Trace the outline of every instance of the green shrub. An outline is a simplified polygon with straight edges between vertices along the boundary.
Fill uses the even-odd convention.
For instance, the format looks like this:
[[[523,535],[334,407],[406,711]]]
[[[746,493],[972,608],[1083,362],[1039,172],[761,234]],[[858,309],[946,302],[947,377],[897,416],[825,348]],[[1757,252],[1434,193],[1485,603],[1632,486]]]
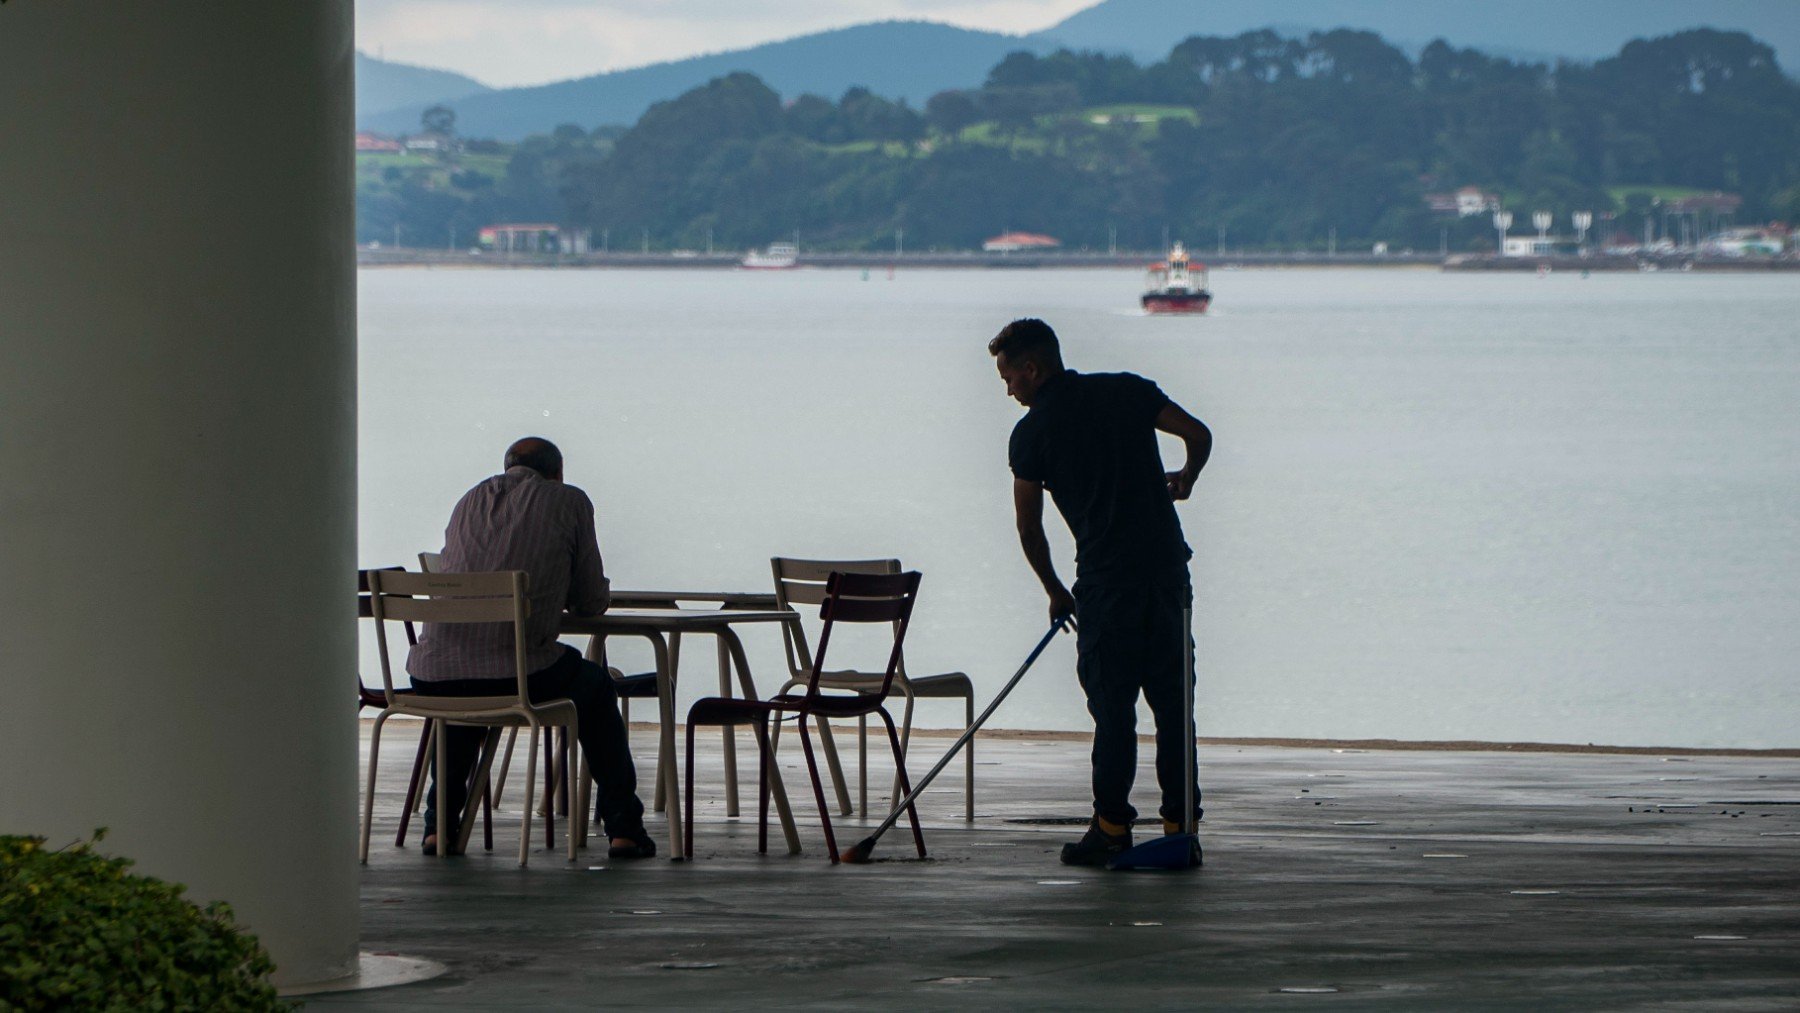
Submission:
[[[105,834],[99,829],[92,840],[46,851],[42,837],[0,836],[0,1010],[80,1009],[85,1010],[288,1010],[267,980],[274,964],[255,937],[235,926],[229,906],[215,901],[203,909],[180,897],[186,887],[127,872],[131,860],[101,855],[94,847]]]

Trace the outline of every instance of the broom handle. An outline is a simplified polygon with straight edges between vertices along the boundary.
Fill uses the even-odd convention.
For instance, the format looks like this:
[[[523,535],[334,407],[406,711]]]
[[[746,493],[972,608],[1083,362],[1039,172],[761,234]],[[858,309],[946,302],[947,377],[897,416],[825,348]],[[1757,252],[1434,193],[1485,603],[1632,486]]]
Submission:
[[[1065,616],[1054,619],[1051,627],[1007,683],[986,708],[955,742],[936,764],[893,809],[870,836],[877,837],[891,828],[907,807],[911,805],[937,775],[946,767],[956,754],[984,724],[1047,647],[1056,634],[1064,629],[1070,617]]]
[[[1184,777],[1185,783],[1185,809],[1182,823],[1185,834],[1192,835],[1197,834],[1197,823],[1195,819],[1196,769],[1196,742],[1197,732],[1195,710],[1194,664],[1192,628],[1192,609],[1191,604],[1184,611],[1183,634],[1184,664],[1182,673],[1186,722]]]

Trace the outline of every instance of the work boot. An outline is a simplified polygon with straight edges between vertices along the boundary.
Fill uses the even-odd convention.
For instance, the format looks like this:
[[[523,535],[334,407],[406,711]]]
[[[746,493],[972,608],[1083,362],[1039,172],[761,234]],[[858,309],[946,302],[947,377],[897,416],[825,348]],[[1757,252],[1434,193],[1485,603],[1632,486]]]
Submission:
[[[1096,817],[1091,820],[1088,830],[1080,841],[1063,845],[1061,853],[1062,864],[1104,867],[1110,859],[1132,846],[1130,825],[1118,826]]]

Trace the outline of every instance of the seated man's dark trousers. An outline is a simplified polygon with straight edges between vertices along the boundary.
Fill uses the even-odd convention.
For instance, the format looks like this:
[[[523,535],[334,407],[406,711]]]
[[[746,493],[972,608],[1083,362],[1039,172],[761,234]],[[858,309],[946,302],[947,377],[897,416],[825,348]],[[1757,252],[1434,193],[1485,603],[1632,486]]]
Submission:
[[[596,816],[610,837],[627,837],[642,829],[643,806],[636,794],[636,775],[614,685],[606,670],[565,645],[565,653],[552,665],[527,676],[530,700],[540,702],[564,698],[573,700],[577,713],[579,740],[596,782]],[[468,782],[486,730],[479,726],[448,726],[447,750],[449,779],[446,788],[452,831],[460,824],[457,818],[465,805]],[[436,696],[500,696],[516,694],[517,679],[414,681],[416,692]],[[426,794],[425,834],[435,833],[435,787]]]
[[[1137,701],[1141,691],[1156,720],[1157,776],[1161,790],[1161,817],[1171,822],[1181,823],[1186,791],[1183,773],[1189,724],[1181,679],[1194,679],[1187,657],[1188,630],[1184,629],[1185,610],[1192,604],[1191,588],[1186,582],[1163,584],[1122,582],[1100,584],[1078,581],[1072,591],[1077,603],[1077,670],[1095,726],[1092,754],[1092,780],[1095,814],[1111,823],[1130,826],[1138,813],[1129,800],[1137,763]],[[1195,818],[1200,816],[1200,791],[1195,779]]]

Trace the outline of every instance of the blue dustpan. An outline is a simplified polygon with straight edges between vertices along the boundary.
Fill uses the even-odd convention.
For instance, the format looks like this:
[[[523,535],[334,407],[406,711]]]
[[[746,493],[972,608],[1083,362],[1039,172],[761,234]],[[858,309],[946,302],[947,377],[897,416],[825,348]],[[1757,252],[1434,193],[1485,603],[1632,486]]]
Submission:
[[[1182,870],[1199,867],[1201,863],[1201,851],[1197,835],[1179,833],[1159,836],[1121,852],[1108,861],[1106,869],[1118,871],[1143,871]]]

